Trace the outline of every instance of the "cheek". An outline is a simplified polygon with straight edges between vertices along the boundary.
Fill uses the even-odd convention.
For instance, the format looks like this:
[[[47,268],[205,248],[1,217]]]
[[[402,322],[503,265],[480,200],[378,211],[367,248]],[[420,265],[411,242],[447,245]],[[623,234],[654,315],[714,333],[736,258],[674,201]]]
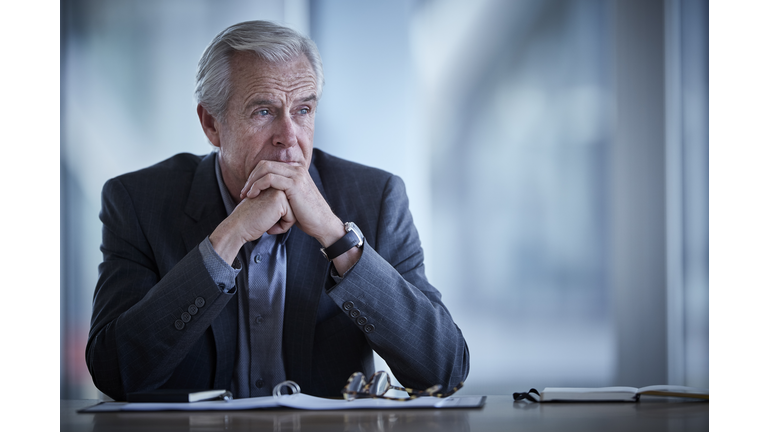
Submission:
[[[305,146],[310,148],[307,150],[305,150],[305,154],[308,151],[312,152],[311,151],[312,146],[314,131],[314,120],[310,120],[301,126],[301,132],[303,136],[303,141]]]
[[[228,131],[225,142],[225,145],[229,147],[231,153],[241,153],[246,151],[252,141],[254,136],[256,136],[255,132],[242,127],[240,127]]]
[[[314,116],[308,117],[301,122],[299,126],[302,131],[302,133],[306,136],[311,140],[313,136],[314,128]]]

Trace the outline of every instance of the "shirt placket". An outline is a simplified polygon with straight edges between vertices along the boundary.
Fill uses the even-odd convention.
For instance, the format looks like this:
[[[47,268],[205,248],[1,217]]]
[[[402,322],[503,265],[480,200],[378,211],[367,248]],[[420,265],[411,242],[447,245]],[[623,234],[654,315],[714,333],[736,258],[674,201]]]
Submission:
[[[285,269],[279,265],[281,254],[285,254],[284,247],[275,241],[275,237],[265,234],[250,252],[248,282],[251,367],[251,396],[269,395],[273,386],[285,379],[281,345],[283,321],[285,274]],[[283,263],[286,256],[282,255]]]

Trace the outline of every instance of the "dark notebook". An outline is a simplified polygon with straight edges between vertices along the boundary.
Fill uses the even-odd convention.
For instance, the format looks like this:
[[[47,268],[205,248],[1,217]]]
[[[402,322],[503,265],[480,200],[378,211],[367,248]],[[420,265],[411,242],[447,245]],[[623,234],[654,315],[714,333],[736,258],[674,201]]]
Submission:
[[[232,394],[226,390],[194,390],[172,389],[161,389],[148,392],[139,392],[127,394],[127,402],[194,402],[215,399],[222,399],[227,400],[232,398]]]

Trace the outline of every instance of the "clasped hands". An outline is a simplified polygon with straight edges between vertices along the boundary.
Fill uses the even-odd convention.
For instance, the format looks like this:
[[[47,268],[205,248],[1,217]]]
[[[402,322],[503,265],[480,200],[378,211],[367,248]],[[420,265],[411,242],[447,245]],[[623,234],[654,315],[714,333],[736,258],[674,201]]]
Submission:
[[[287,232],[294,224],[307,234],[318,240],[322,247],[328,247],[343,236],[345,232],[343,223],[333,212],[315,185],[306,167],[282,162],[262,160],[254,168],[240,192],[240,202],[230,216],[225,219],[210,236],[211,242],[217,252],[225,261],[232,263],[242,245],[259,238],[265,233],[273,235]],[[334,261],[337,271],[342,275],[359,257],[359,252],[356,250]]]

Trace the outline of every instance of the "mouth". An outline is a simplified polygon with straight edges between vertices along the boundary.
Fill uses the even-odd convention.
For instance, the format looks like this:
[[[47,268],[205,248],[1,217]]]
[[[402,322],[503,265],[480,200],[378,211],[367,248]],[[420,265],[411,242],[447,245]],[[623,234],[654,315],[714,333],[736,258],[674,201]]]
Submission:
[[[276,160],[273,162],[278,162],[278,163],[296,167],[301,167],[305,166],[300,162],[296,161],[290,161]]]
[[[303,158],[299,157],[297,161],[296,155],[292,154],[283,154],[282,153],[272,155],[271,157],[267,157],[267,159],[272,161],[294,166],[303,166],[302,162]]]

